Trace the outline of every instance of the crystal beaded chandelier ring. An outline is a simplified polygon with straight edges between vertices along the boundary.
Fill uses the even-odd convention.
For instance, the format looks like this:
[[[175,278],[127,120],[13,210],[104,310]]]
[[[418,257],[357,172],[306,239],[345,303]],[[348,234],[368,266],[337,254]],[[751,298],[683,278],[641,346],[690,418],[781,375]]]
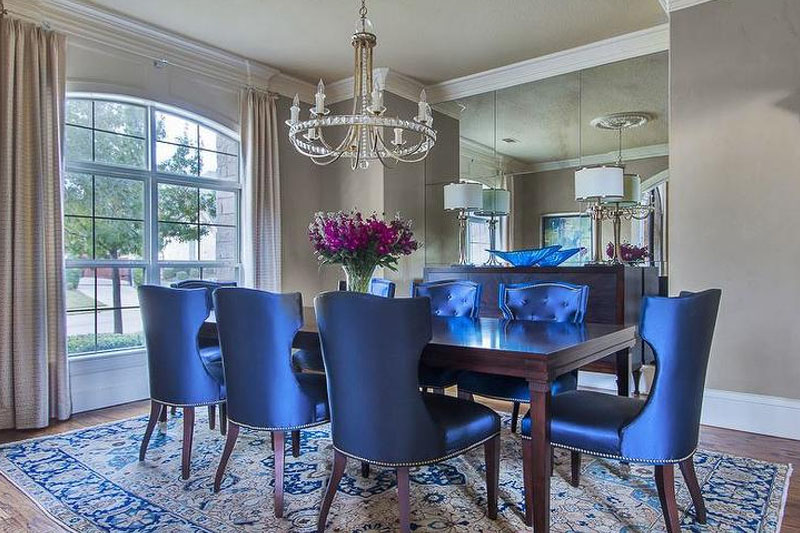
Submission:
[[[407,120],[388,116],[383,105],[383,90],[373,79],[373,50],[378,41],[367,15],[366,0],[362,0],[357,27],[351,41],[355,51],[354,89],[352,115],[333,115],[325,105],[324,83],[320,80],[315,97],[315,105],[311,107],[309,120],[300,121],[300,96],[294,96],[290,120],[285,122],[289,127],[289,139],[298,152],[310,158],[318,165],[328,165],[343,157],[350,159],[352,168],[368,168],[369,162],[377,160],[387,166],[402,162],[417,162],[425,159],[436,140],[436,131],[432,128],[433,120],[431,108],[426,99],[425,91],[421,91],[417,116]],[[334,128],[346,128],[340,141],[331,143],[328,134]],[[391,140],[387,140],[386,132],[391,132]]]

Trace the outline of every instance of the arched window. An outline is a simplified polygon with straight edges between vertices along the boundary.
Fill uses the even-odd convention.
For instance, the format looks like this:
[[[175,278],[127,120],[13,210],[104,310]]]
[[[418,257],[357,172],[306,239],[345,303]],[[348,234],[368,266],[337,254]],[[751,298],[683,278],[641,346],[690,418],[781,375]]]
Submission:
[[[142,283],[165,284],[191,278],[237,280],[239,276],[239,212],[241,188],[239,178],[239,143],[235,133],[195,115],[147,101],[102,95],[74,94],[68,97],[66,110],[64,196],[64,234],[66,270],[68,351],[70,355],[135,348],[144,345],[136,287]]]

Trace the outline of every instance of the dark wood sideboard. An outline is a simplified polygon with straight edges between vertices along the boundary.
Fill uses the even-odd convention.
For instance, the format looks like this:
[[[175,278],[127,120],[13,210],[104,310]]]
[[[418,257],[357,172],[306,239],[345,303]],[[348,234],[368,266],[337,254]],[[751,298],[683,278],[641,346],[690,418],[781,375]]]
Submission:
[[[638,326],[641,303],[643,295],[659,295],[658,267],[645,266],[609,265],[588,265],[571,267],[560,266],[556,267],[425,267],[424,272],[424,281],[436,281],[450,279],[461,279],[480,283],[482,287],[481,316],[502,317],[499,307],[499,284],[535,281],[561,281],[590,286],[586,318],[587,322]],[[630,358],[624,351],[587,366],[585,370],[616,374],[619,394],[627,395],[630,389],[630,378],[633,377],[634,392],[638,394],[642,363],[652,362],[653,356],[649,348],[643,345],[637,334],[637,345],[630,350]]]

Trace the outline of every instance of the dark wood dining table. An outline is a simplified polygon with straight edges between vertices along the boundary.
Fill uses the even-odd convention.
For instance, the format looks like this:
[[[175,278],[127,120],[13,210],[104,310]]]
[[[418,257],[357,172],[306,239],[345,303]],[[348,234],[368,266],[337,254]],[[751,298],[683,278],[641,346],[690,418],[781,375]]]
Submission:
[[[573,324],[520,321],[510,321],[494,318],[433,318],[433,336],[422,355],[422,361],[429,365],[525,378],[530,388],[531,438],[523,441],[525,457],[532,462],[532,477],[529,481],[532,488],[526,495],[526,523],[533,526],[536,533],[549,532],[550,516],[550,486],[551,470],[550,417],[551,385],[557,377],[617,352],[626,352],[636,344],[636,326],[605,324]],[[304,308],[304,324],[295,337],[294,348],[319,349],[319,337],[313,308]],[[215,317],[211,315],[200,333],[204,335],[216,335]]]

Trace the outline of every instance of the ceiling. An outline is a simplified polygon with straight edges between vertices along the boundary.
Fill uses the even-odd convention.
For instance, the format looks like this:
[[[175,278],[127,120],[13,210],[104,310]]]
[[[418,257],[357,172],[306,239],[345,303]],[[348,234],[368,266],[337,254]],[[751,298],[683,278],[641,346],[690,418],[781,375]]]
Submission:
[[[496,145],[498,153],[526,164],[562,161],[584,156],[617,152],[619,139],[615,132],[596,129],[590,125],[591,120],[602,115],[627,111],[640,111],[650,113],[654,119],[643,126],[626,131],[623,138],[625,150],[668,143],[668,53],[662,52],[517,86],[442,104],[442,109],[460,109],[460,136],[492,151]],[[503,142],[504,137],[514,139],[514,143]]]
[[[388,67],[428,84],[456,78],[665,23],[668,19],[656,0],[368,0],[369,15],[377,34],[376,67]],[[352,76],[352,53],[349,41],[355,26],[359,2],[354,0],[160,0],[91,0],[91,3],[267,64],[312,83],[321,76],[328,82]]]

